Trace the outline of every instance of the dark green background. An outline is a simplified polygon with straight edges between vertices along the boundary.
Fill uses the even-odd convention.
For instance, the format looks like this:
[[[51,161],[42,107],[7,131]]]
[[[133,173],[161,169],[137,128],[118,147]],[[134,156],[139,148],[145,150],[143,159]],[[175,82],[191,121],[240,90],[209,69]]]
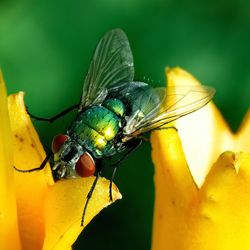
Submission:
[[[214,87],[218,90],[214,100],[234,130],[236,129],[249,106],[250,90],[250,2],[246,0],[230,1],[188,1],[138,0],[120,1],[110,0],[80,1],[50,0],[38,1],[17,1],[1,0],[0,5],[0,64],[10,93],[22,90],[26,92],[26,103],[32,113],[47,117],[52,115],[77,102],[80,98],[83,80],[89,64],[93,50],[101,36],[110,29],[118,27],[124,29],[129,38],[134,55],[137,80],[145,80],[153,84],[164,85],[164,66],[180,66],[189,71],[203,83]],[[153,168],[151,163],[149,142],[145,144],[132,155],[120,169],[115,182],[119,186],[124,198],[98,215],[86,229],[75,245],[75,249],[150,249],[152,216],[153,210]],[[71,117],[67,117],[52,125],[35,123],[45,147],[48,151],[52,135],[63,131]]]

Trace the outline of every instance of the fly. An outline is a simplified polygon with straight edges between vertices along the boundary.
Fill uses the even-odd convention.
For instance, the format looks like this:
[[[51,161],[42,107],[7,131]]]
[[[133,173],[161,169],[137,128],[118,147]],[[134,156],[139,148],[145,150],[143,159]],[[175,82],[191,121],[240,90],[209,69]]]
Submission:
[[[22,172],[30,172],[42,170],[50,159],[53,161],[52,172],[55,180],[75,178],[83,178],[95,175],[95,178],[87,197],[82,216],[81,227],[84,223],[84,219],[88,204],[103,169],[108,165],[113,167],[113,173],[110,181],[109,192],[110,200],[112,200],[112,185],[116,171],[121,162],[133,151],[141,144],[143,135],[153,130],[161,128],[165,125],[183,116],[193,112],[201,108],[209,102],[216,91],[212,88],[203,86],[192,87],[188,86],[161,88],[154,88],[146,83],[138,81],[134,81],[134,68],[133,57],[126,34],[121,29],[114,29],[107,33],[99,42],[96,49],[87,74],[84,83],[80,102],[51,118],[42,118],[29,114],[33,119],[52,122],[76,108],[78,111],[77,115],[65,133],[54,137],[51,150],[39,167],[27,170],[16,170]]]

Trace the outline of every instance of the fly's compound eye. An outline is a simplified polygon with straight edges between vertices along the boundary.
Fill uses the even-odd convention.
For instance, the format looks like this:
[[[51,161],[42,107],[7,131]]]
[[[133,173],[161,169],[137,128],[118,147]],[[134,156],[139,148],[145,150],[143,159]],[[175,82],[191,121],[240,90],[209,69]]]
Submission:
[[[79,159],[77,162],[75,166],[75,170],[78,175],[82,177],[88,177],[94,175],[96,168],[95,163],[93,159],[89,153],[85,152]]]
[[[51,149],[52,147],[52,151],[55,155],[58,152],[65,141],[68,140],[69,137],[68,136],[63,134],[60,134],[56,136],[53,139]]]

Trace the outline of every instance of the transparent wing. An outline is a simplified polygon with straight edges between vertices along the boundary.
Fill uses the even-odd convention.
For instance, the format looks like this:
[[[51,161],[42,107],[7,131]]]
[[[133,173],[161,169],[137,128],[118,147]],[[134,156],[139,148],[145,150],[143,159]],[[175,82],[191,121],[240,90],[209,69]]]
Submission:
[[[204,86],[183,86],[163,88],[153,88],[146,84],[141,83],[137,83],[137,90],[130,94],[129,97],[136,101],[132,102],[131,114],[127,118],[127,122],[124,131],[125,136],[124,140],[128,140],[131,138],[160,127],[179,118],[195,111],[201,108],[209,102],[215,94],[215,90],[212,88]]]
[[[97,46],[86,77],[84,83],[82,95],[81,100],[79,107],[79,112],[85,107],[100,102],[104,100],[107,94],[107,89],[112,87],[120,83],[125,82],[131,82],[134,77],[134,71],[133,58],[128,39],[126,35],[122,30],[118,29],[114,29],[107,33],[100,41]]]

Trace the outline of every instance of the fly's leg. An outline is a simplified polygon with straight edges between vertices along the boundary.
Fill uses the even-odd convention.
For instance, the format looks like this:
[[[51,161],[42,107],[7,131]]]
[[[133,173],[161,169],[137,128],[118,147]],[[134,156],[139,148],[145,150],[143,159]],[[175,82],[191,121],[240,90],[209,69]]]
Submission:
[[[118,167],[119,165],[120,164],[127,158],[129,154],[133,152],[141,143],[143,141],[140,139],[138,139],[131,142],[129,142],[128,141],[127,146],[129,149],[123,157],[118,160],[114,165],[113,163],[114,168],[110,182],[109,189],[109,195],[111,203],[113,201],[112,192],[112,187],[114,180],[115,175]]]
[[[78,103],[77,105],[74,105],[68,108],[56,115],[50,118],[43,118],[33,115],[29,112],[27,107],[26,106],[26,111],[29,116],[34,119],[40,121],[50,122],[51,123],[58,119],[62,117],[73,110],[78,108],[79,107]]]
[[[97,173],[95,177],[95,179],[87,196],[87,200],[86,200],[82,216],[81,222],[81,226],[85,225],[84,224],[84,219],[86,214],[87,208],[89,201],[91,198],[94,190],[96,186],[98,180],[101,174],[101,171],[97,172]]]
[[[116,166],[113,171],[109,186],[109,196],[111,203],[113,201],[112,192],[112,187],[114,179],[118,166]]]
[[[29,116],[34,119],[40,121],[44,121],[52,123],[53,122],[58,119],[62,117],[73,110],[79,107],[78,103],[77,105],[74,105],[68,108],[56,115],[50,118],[43,118],[32,115],[28,110],[27,106],[26,109],[26,111]],[[19,172],[28,173],[30,172],[42,170],[45,166],[47,162],[48,162],[52,155],[52,152],[49,152],[49,153],[39,167],[27,170],[23,170],[19,169],[14,166],[14,169]]]
[[[39,171],[43,169],[44,169],[44,168],[51,157],[52,156],[52,152],[49,152],[48,154],[39,167],[26,170],[22,170],[17,168],[14,166],[14,169],[19,172],[25,173],[29,173],[35,171]]]

